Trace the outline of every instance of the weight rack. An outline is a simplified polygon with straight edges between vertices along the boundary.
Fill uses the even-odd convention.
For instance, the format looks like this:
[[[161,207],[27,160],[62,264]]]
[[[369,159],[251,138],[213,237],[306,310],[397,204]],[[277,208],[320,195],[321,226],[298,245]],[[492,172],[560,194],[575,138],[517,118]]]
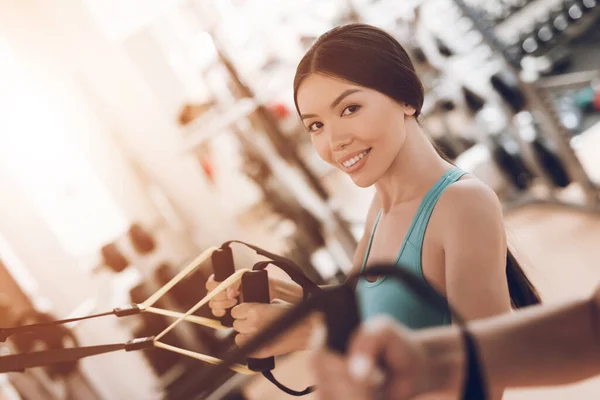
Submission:
[[[584,204],[557,199],[553,194],[547,198],[527,194],[507,206],[511,208],[532,204],[550,204],[594,212],[600,211],[599,185],[591,181],[571,145],[569,139],[570,133],[562,124],[555,108],[545,90],[536,83],[538,77],[536,73],[532,74],[522,68],[521,58],[512,53],[509,48],[500,41],[495,34],[493,25],[486,22],[482,15],[481,11],[468,5],[464,0],[453,0],[454,4],[459,8],[464,15],[470,19],[474,28],[483,36],[483,41],[493,50],[502,56],[506,64],[506,68],[517,77],[518,87],[522,92],[526,101],[526,108],[535,113],[543,132],[549,136],[557,147],[559,157],[566,164],[567,170],[572,180],[579,184],[584,194],[585,200]],[[552,192],[556,191],[552,187]]]

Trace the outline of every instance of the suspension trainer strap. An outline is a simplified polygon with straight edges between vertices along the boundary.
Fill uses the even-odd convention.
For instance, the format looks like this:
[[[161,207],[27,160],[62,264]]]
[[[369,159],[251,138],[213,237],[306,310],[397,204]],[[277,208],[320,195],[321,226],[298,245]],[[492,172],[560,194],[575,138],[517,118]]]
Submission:
[[[303,288],[303,296],[306,301],[309,295],[315,295],[322,292],[324,290],[303,274],[301,270],[293,262],[289,262],[284,258],[281,259],[270,261],[262,261],[257,263],[253,266],[253,270],[256,271],[265,269],[269,265],[275,265],[286,273],[292,280]]]
[[[296,391],[285,386],[278,381],[273,375],[271,371],[265,371],[261,373],[265,378],[275,385],[278,388],[287,394],[298,397],[306,395],[311,393],[315,391],[316,386],[310,386],[302,391]]]
[[[471,334],[467,329],[463,328],[462,334],[466,350],[466,372],[462,398],[465,400],[476,399],[478,400],[487,398],[485,377],[482,372],[476,344],[475,340]]]
[[[38,330],[42,330],[46,328],[65,324],[84,320],[97,318],[111,315],[115,315],[121,317],[137,314],[141,312],[141,310],[138,305],[133,304],[122,308],[116,308],[111,311],[86,316],[52,321],[50,322],[38,323],[14,327],[8,328],[0,328],[0,342],[5,342],[7,338],[14,334],[32,332]]]

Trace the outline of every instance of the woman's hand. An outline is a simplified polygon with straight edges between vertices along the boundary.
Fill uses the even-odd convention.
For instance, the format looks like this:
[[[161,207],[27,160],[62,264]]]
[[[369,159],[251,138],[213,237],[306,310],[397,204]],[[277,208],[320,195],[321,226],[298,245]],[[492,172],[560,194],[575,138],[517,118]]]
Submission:
[[[270,304],[252,303],[243,303],[233,308],[231,315],[235,319],[233,327],[238,333],[235,339],[236,344],[240,346],[246,343],[255,334],[259,332],[271,322],[276,319],[289,310],[292,305],[280,300],[274,300]],[[310,338],[316,323],[315,317],[310,316],[299,322],[296,326],[256,352],[251,355],[255,358],[265,358],[301,350],[306,349]]]
[[[237,296],[239,296],[240,281],[239,281],[230,286],[226,290],[219,293],[209,301],[209,307],[215,317],[221,317],[225,315],[226,309],[234,307],[237,303]],[[214,280],[214,275],[211,275],[206,282],[206,288],[209,293],[217,287],[221,283]]]
[[[302,299],[303,292],[301,287],[292,281],[283,279],[269,275],[269,295],[271,300],[279,299],[289,303],[296,303]],[[223,291],[215,296],[209,303],[209,307],[215,317],[221,317],[225,315],[225,311],[237,305],[237,298],[240,294],[240,287],[241,281],[237,282],[228,287],[226,291]],[[221,283],[214,280],[214,275],[211,275],[206,282],[206,288],[209,293]]]
[[[372,319],[360,328],[351,341],[348,354],[344,356],[323,349],[315,355],[313,364],[320,388],[318,392],[321,399],[370,399],[375,392],[380,392],[378,398],[389,399],[411,399],[421,394],[437,392],[436,398],[445,398],[459,391],[462,374],[462,348],[459,338],[438,340],[436,335],[424,335],[404,329],[397,323],[385,317]],[[386,367],[384,371],[378,368],[377,363]]]

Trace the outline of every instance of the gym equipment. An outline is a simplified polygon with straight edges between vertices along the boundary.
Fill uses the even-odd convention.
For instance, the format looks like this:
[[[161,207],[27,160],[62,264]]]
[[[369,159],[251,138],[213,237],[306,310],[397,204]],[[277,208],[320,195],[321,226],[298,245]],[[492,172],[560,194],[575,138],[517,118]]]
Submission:
[[[101,248],[101,253],[104,265],[108,266],[111,270],[118,273],[123,271],[129,264],[128,259],[122,254],[118,248],[115,243],[109,243]]]
[[[225,372],[230,369],[243,374],[255,374],[251,367],[262,372],[265,377],[287,393],[299,396],[312,392],[315,388],[310,387],[300,392],[294,391],[277,382],[271,373],[274,363],[270,360],[249,360],[248,366],[242,365],[243,360],[262,346],[299,322],[311,311],[323,311],[328,330],[327,344],[331,349],[341,352],[346,351],[350,336],[359,324],[358,310],[353,287],[355,280],[362,276],[390,276],[401,281],[425,300],[438,307],[449,307],[454,319],[463,329],[463,338],[467,352],[468,367],[464,399],[485,399],[487,387],[480,370],[476,344],[464,326],[464,320],[447,303],[445,298],[409,272],[397,267],[376,267],[350,278],[346,283],[325,289],[318,286],[304,275],[299,267],[291,261],[241,241],[230,241],[223,243],[219,249],[213,247],[206,250],[190,263],[171,280],[140,304],[133,304],[103,313],[82,317],[0,329],[0,342],[13,335],[31,332],[41,332],[66,323],[111,315],[125,317],[146,312],[177,318],[173,323],[157,335],[134,339],[124,343],[120,343],[33,352],[29,353],[0,356],[0,373],[13,372],[35,367],[52,365],[63,362],[73,362],[86,357],[116,351],[135,351],[154,347],[188,356],[217,366],[205,374],[202,380],[208,391],[221,383]],[[190,315],[241,278],[243,290],[247,290],[244,296],[245,301],[269,301],[268,279],[265,269],[270,264],[277,266],[289,275],[304,291],[303,301],[272,323],[262,332],[254,336],[247,344],[229,352],[223,360],[173,346],[159,341],[183,320],[218,329],[225,328],[218,321]],[[184,279],[217,251],[230,248],[232,243],[241,243],[270,260],[258,262],[251,270],[245,269],[236,271],[230,275],[216,288],[185,313],[153,308],[154,304],[178,283]],[[215,269],[228,267],[220,264]]]
[[[507,192],[510,187],[507,179],[503,175],[497,164],[491,158],[491,152],[487,145],[483,143],[479,143],[470,148],[457,157],[455,164],[460,168],[473,174],[500,195]]]
[[[513,187],[520,191],[525,191],[530,188],[535,175],[528,167],[521,154],[521,149],[518,142],[507,133],[507,118],[498,108],[491,105],[487,105],[484,100],[466,88],[463,88],[463,94],[465,98],[465,103],[476,116],[477,121],[481,129],[485,129],[485,143],[489,148],[490,158],[507,181],[511,183]],[[506,84],[507,79],[498,77],[499,87],[502,87],[508,98],[513,98],[515,106],[519,103],[517,91],[510,90],[510,85]]]
[[[128,231],[128,235],[133,247],[137,253],[142,255],[151,253],[155,248],[155,242],[150,233],[146,232],[139,224],[135,223],[130,226]]]
[[[359,325],[359,319],[354,287],[356,280],[361,277],[374,276],[388,276],[401,281],[416,293],[435,307],[442,307],[447,304],[445,298],[437,292],[431,290],[414,275],[401,268],[378,265],[360,274],[353,276],[344,284],[322,290],[305,301],[296,305],[288,312],[267,326],[261,333],[254,336],[247,344],[231,351],[225,356],[223,362],[200,377],[202,383],[209,385],[220,385],[220,377],[230,366],[235,365],[265,344],[273,340],[307,316],[311,312],[320,311],[324,313],[327,330],[326,344],[330,349],[342,353],[347,351],[348,343],[352,333]],[[463,399],[487,399],[487,387],[479,366],[480,364],[475,342],[466,329],[464,321],[456,311],[450,308],[454,319],[458,325],[463,328],[463,338],[467,352],[467,371],[464,388]]]
[[[568,43],[592,28],[600,16],[600,9],[596,2],[588,2],[587,7],[590,11],[584,13],[578,1],[551,1],[539,0],[513,13],[503,22],[495,24],[486,18],[482,10],[494,7],[497,2],[487,2],[467,0],[449,0],[458,19],[464,17],[469,19],[473,28],[484,38],[481,44],[500,56],[495,60],[504,65],[494,71],[504,71],[495,75],[490,81],[493,87],[516,114],[526,108],[535,114],[544,133],[556,148],[549,147],[544,143],[535,143],[536,151],[546,163],[552,154],[559,154],[561,163],[570,180],[581,188],[584,198],[580,201],[571,201],[554,196],[528,192],[514,205],[536,204],[553,204],[574,209],[596,212],[600,204],[599,187],[590,178],[571,146],[572,133],[567,130],[564,124],[576,122],[576,114],[572,113],[561,115],[554,105],[549,95],[545,90],[549,87],[540,82],[540,75],[555,70],[555,67],[568,58],[569,50]],[[520,32],[524,32],[523,41],[536,29],[536,45],[539,45],[540,38],[537,34],[542,26],[548,24],[548,17],[552,23],[552,32],[556,37],[556,41],[548,35],[549,43],[542,55],[520,54],[511,51],[511,43],[519,42],[515,38]],[[546,182],[551,194],[557,185],[567,184],[566,175],[555,171],[554,182]],[[555,164],[556,159],[542,167],[535,157],[531,160],[536,162],[536,171],[547,169],[549,164]],[[541,21],[533,20],[539,15],[548,15]],[[547,32],[541,31],[542,40]],[[562,86],[553,82],[552,86]]]
[[[551,146],[548,140],[540,136],[537,136],[531,144],[534,155],[539,164],[540,164],[551,180],[554,185],[560,188],[565,188],[572,182],[566,168]]]
[[[542,135],[533,115],[528,112],[520,112],[515,116],[521,136],[529,142],[534,158],[544,174],[548,176],[553,185],[559,188],[567,187],[571,183],[571,179],[565,165],[557,154],[555,149],[547,139]]]
[[[505,135],[497,135],[488,137],[492,144],[491,152],[492,158],[503,174],[513,185],[516,189],[523,191],[528,189],[533,181],[534,175],[529,169],[521,156],[518,143],[513,139]]]
[[[471,112],[476,113],[483,108],[486,102],[483,98],[464,86],[461,86],[461,89],[465,103]]]
[[[235,267],[231,248],[227,246],[227,247],[215,250],[211,255],[214,273],[214,278],[216,282],[222,282],[235,273]],[[224,316],[219,319],[224,326],[232,327],[234,319],[231,315],[231,309],[227,309]]]
[[[526,105],[525,95],[519,87],[518,78],[512,73],[505,71],[501,71],[494,74],[490,79],[491,85],[502,98],[511,108],[514,113],[518,113],[524,109]]]
[[[56,325],[51,328],[43,332],[35,331],[25,333],[14,338],[12,342],[16,350],[22,353],[28,353],[34,350],[38,346],[42,345],[44,349],[52,350],[56,350],[75,347],[79,345],[78,339],[70,329],[60,325]],[[63,378],[68,376],[77,370],[78,366],[77,360],[50,365],[45,368],[52,379]],[[34,310],[20,316],[15,323],[18,325],[25,325],[46,323],[50,323],[57,320],[52,315],[45,313],[41,313]]]
[[[450,57],[454,55],[454,52],[439,38],[435,38],[435,42],[438,50],[440,54],[446,57]]]
[[[444,135],[433,139],[434,145],[447,157],[452,160],[454,160],[458,157],[459,153],[453,144],[448,138],[447,135]]]

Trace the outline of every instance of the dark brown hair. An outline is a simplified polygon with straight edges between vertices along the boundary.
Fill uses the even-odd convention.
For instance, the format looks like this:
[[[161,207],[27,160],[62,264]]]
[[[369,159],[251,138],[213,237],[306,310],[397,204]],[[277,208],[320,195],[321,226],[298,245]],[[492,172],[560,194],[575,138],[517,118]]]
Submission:
[[[318,38],[299,63],[294,80],[294,100],[298,113],[297,95],[299,87],[306,77],[313,73],[318,73],[340,78],[380,92],[400,103],[412,106],[416,111],[415,118],[419,116],[424,100],[424,88],[406,51],[396,39],[381,29],[366,24],[351,24],[334,28]],[[512,306],[517,308],[540,303],[540,298],[535,288],[526,275],[511,251],[507,249],[506,273]],[[436,147],[440,156],[450,162],[446,156]]]

